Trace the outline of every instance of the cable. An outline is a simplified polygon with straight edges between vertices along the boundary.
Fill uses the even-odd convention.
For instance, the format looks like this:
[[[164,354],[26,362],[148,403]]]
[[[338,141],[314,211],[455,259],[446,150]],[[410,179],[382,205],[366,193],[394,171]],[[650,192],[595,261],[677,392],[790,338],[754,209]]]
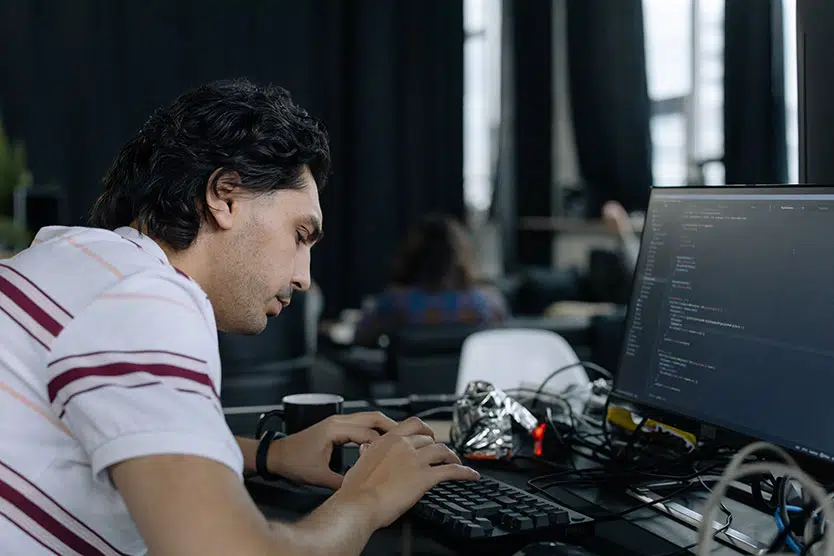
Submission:
[[[443,407],[437,407],[425,410],[417,413],[412,416],[422,419],[436,414],[445,413],[449,413],[454,410],[454,406],[447,406]]]
[[[613,381],[613,375],[611,372],[597,364],[589,361],[577,361],[577,362],[566,365],[557,369],[545,378],[536,390],[536,395],[541,394],[548,382],[558,375],[568,370],[578,367],[594,370]],[[535,398],[532,404],[535,404]]]
[[[802,508],[788,506],[787,501],[787,493],[790,487],[790,481],[786,478],[779,478],[776,483],[776,495],[777,501],[774,515],[780,534],[784,529],[784,542],[787,547],[797,554],[801,553],[803,543],[796,535],[793,530],[791,517],[789,513],[792,509],[796,513],[803,512]]]
[[[725,523],[713,533],[713,538],[715,538],[720,534],[726,532],[731,527],[733,518],[732,512],[726,508],[722,501],[720,505],[721,510],[725,513],[726,517]],[[657,556],[677,556],[688,552],[693,548],[697,548],[697,543],[692,543],[692,544],[684,546],[672,551]],[[697,479],[705,490],[711,493],[712,491],[705,482],[702,476],[698,475]]]
[[[709,534],[717,511],[727,489],[731,483],[742,478],[769,473],[790,477],[800,483],[804,489],[818,504],[826,520],[831,521],[833,513],[827,502],[827,494],[821,486],[797,466],[796,462],[785,450],[769,443],[756,442],[747,446],[735,455],[709,497],[702,521],[698,529],[697,556],[708,556],[712,550],[713,536]],[[765,450],[777,455],[786,463],[763,463],[759,462],[746,464],[745,460],[756,452]],[[834,556],[834,535],[823,535],[823,556]],[[814,520],[807,520],[805,536],[811,539]]]

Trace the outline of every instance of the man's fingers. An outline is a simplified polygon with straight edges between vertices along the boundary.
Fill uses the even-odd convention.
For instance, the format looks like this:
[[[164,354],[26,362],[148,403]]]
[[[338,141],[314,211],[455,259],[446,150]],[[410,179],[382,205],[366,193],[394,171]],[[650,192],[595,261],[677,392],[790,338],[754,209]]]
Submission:
[[[477,480],[480,478],[480,474],[472,468],[457,464],[451,463],[434,467],[429,470],[432,482],[432,486],[444,481],[450,481]]]
[[[330,435],[331,442],[340,445],[350,443],[363,444],[372,442],[381,436],[377,431],[364,426],[351,423],[338,422],[333,424]]]
[[[347,415],[340,418],[340,421],[357,425],[363,426],[367,428],[376,429],[383,432],[387,432],[393,429],[397,426],[397,422],[380,412],[362,412],[353,414]]]
[[[319,484],[319,486],[330,488],[334,490],[338,490],[341,486],[344,478],[343,475],[336,473],[329,469],[327,469],[322,475],[319,481],[315,481]]]
[[[445,444],[433,443],[420,449],[417,456],[420,462],[425,465],[454,464],[460,464],[461,462],[458,456],[450,449]]]
[[[414,449],[419,450],[436,442],[431,436],[423,435],[413,435],[405,438],[413,445]]]
[[[420,419],[416,417],[411,417],[398,425],[389,432],[403,436],[408,436],[421,435],[435,437],[434,431],[424,422]]]

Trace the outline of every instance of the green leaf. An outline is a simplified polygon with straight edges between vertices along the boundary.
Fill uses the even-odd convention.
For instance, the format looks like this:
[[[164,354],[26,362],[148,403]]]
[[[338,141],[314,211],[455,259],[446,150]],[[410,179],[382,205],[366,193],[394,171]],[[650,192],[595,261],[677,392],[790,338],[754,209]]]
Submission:
[[[32,238],[31,233],[24,226],[10,218],[0,216],[0,252],[7,248],[13,251],[22,250],[30,245]]]

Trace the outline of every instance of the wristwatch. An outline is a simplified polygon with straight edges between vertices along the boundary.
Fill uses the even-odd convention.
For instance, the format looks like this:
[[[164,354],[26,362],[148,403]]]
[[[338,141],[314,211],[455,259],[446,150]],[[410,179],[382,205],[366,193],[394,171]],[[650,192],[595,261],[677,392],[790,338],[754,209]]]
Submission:
[[[264,480],[273,481],[280,479],[281,476],[268,470],[267,458],[270,445],[276,440],[287,436],[283,432],[267,430],[260,439],[257,450],[255,460],[255,468],[256,474]]]

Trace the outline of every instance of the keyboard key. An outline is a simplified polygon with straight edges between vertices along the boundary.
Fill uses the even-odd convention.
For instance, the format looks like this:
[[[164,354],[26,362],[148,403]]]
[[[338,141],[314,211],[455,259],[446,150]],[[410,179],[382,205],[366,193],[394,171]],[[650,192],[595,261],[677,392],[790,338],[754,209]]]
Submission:
[[[538,529],[539,528],[546,528],[549,524],[549,520],[547,514],[542,512],[538,512],[540,513],[535,513],[530,516],[534,523],[534,527]]]
[[[448,501],[441,504],[441,506],[452,513],[453,515],[461,517],[466,518],[472,517],[472,512],[469,510],[453,502],[448,502]]]
[[[512,529],[524,531],[525,530],[529,530],[534,528],[533,520],[531,518],[524,516],[518,516],[512,518],[511,527]]]
[[[527,544],[527,536],[533,541],[533,533],[537,530],[546,529],[561,540],[593,534],[593,520],[567,510],[553,501],[488,477],[483,477],[477,482],[444,483],[434,487],[417,503],[412,511],[417,518],[437,528],[439,533],[444,536],[472,542],[472,552],[478,551],[479,542],[488,543],[489,539],[505,537],[518,537],[518,542]]]
[[[502,506],[495,502],[485,502],[471,507],[470,508],[472,512],[475,517],[486,517],[497,514],[501,510]]]
[[[488,519],[484,517],[477,517],[474,519],[474,523],[479,526],[485,531],[488,532],[492,530],[493,526],[492,522]]]
[[[551,524],[561,525],[569,523],[570,521],[569,513],[565,510],[558,509],[548,512],[548,517]]]

